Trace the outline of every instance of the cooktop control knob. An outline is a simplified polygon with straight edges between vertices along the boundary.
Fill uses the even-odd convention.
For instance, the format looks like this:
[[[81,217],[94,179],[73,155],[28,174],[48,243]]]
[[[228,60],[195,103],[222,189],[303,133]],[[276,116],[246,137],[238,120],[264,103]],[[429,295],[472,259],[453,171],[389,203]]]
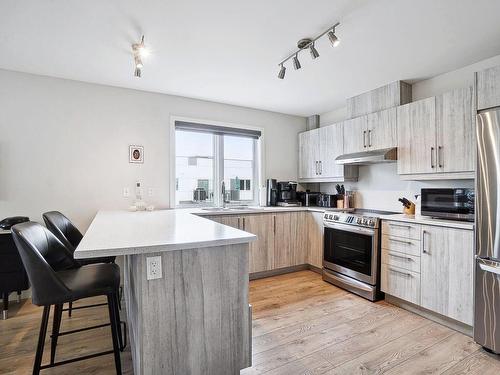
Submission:
[[[362,222],[362,218],[357,218],[356,222],[358,223],[356,224],[361,224]]]
[[[331,220],[333,218],[333,214],[332,216],[331,214],[327,216],[330,216],[328,218]]]
[[[336,221],[340,220],[339,219],[339,216],[338,215],[334,215],[333,219]]]
[[[372,219],[370,219],[368,223],[369,226],[375,226],[375,221]]]

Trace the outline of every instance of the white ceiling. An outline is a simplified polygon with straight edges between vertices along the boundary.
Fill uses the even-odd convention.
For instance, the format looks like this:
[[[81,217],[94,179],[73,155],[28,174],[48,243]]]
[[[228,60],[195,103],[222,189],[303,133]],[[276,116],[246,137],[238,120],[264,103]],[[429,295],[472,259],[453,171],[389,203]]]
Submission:
[[[151,0],[147,1],[115,0],[1,0],[0,5],[0,68],[44,75],[190,97],[304,116],[328,111],[344,105],[346,98],[396,80],[420,80],[500,54],[500,0],[314,0],[258,0],[246,1],[224,0]],[[337,48],[332,48],[325,37],[316,44],[321,57],[312,62],[308,53],[301,54],[302,69],[295,72],[289,64],[285,80],[277,80],[278,62],[293,51],[298,39],[318,34],[336,21],[342,22],[337,32],[343,43]],[[133,62],[130,46],[143,32],[153,53],[145,62],[142,79],[133,78]]]

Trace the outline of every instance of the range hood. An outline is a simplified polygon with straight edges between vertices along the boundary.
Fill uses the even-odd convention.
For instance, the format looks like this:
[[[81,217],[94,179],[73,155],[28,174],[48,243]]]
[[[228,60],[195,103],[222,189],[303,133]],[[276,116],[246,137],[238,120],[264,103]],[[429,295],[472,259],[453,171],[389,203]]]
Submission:
[[[397,161],[397,148],[393,147],[395,148],[390,148],[374,150],[356,153],[346,154],[338,156],[335,160],[336,164],[349,165],[368,165],[373,164],[394,162]]]

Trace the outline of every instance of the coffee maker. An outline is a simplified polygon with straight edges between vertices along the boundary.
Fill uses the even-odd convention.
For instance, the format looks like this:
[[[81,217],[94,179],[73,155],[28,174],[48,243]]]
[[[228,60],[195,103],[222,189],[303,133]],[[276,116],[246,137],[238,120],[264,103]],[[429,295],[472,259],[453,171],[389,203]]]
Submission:
[[[266,194],[266,206],[276,206],[277,204],[278,195],[277,184],[277,180],[275,179],[267,179],[266,188],[267,189]]]
[[[297,186],[297,182],[289,181],[281,181],[277,183],[277,206],[301,206],[301,203],[297,199],[297,191],[296,193]]]

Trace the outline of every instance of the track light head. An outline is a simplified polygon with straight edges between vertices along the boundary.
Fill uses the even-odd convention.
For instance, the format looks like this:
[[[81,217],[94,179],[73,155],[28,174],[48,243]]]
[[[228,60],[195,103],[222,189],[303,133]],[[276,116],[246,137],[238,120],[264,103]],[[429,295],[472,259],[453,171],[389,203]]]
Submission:
[[[335,34],[335,29],[332,29],[332,30],[328,32],[328,37],[333,47],[337,47],[340,43],[340,41],[336,35]]]
[[[140,41],[141,42],[132,44],[132,49],[134,60],[135,65],[134,76],[137,77],[141,77],[143,65],[142,58],[148,56],[150,52],[146,49],[144,41],[144,36],[143,34]]]
[[[301,65],[299,60],[298,59],[298,55],[296,54],[293,58],[293,65],[295,70],[301,69]]]
[[[134,73],[134,77],[140,78],[142,74],[142,69],[140,67],[136,67]]]
[[[310,52],[312,59],[317,59],[315,58],[319,57],[319,54],[314,45],[314,43],[312,43],[309,48],[310,48]]]
[[[286,70],[286,67],[282,64],[280,64],[280,70],[278,74],[278,78],[280,79],[284,79]]]
[[[135,66],[138,68],[143,68],[143,65],[141,57],[139,55],[135,55],[134,58]]]

